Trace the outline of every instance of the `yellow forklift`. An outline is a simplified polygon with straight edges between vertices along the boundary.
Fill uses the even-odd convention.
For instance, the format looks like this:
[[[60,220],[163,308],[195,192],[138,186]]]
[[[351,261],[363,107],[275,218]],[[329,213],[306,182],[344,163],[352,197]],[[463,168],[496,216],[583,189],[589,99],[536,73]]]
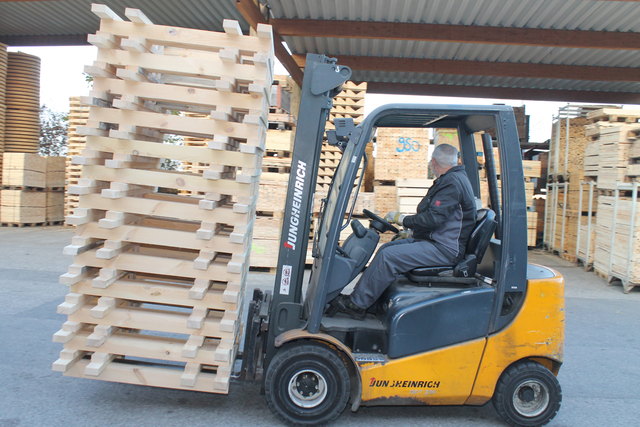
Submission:
[[[309,54],[307,58],[283,225],[277,271],[273,292],[256,291],[250,304],[240,372],[244,379],[261,381],[269,408],[286,422],[294,424],[325,424],[337,418],[349,404],[352,411],[370,405],[483,405],[492,400],[498,414],[510,425],[533,426],[545,424],[555,416],[561,404],[561,389],[556,377],[563,360],[564,322],[564,280],[559,273],[542,266],[528,264],[525,192],[520,147],[512,108],[500,105],[485,106],[390,104],[374,110],[358,127],[349,119],[335,120],[336,129],[325,133],[329,143],[340,147],[343,153],[328,194],[321,204],[319,225],[312,244],[313,264],[308,281],[304,271],[321,147],[331,101],[352,72],[326,56]],[[374,253],[382,233],[399,231],[374,212],[366,211],[368,225],[351,217],[363,177],[357,178],[358,169],[370,161],[364,153],[378,127],[457,128],[462,161],[478,200],[480,196],[478,155],[484,156],[491,208],[481,208],[463,260],[457,265],[419,267],[407,273],[390,286],[363,320],[325,315],[326,305],[360,274]],[[483,153],[477,152],[473,133],[483,132]],[[340,245],[339,232],[350,226],[353,233]],[[494,145],[488,131],[496,135],[498,156],[494,157]],[[499,160],[501,188],[497,184],[496,164]]]

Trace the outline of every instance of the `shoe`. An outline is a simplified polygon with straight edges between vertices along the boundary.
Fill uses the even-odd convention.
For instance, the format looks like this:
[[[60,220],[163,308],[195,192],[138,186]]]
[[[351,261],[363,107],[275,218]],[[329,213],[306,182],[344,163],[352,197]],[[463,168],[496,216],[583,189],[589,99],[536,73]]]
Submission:
[[[332,301],[326,311],[327,317],[332,317],[338,313],[342,313],[356,320],[364,320],[366,316],[366,309],[361,308],[353,303],[349,295],[345,295],[341,294]]]

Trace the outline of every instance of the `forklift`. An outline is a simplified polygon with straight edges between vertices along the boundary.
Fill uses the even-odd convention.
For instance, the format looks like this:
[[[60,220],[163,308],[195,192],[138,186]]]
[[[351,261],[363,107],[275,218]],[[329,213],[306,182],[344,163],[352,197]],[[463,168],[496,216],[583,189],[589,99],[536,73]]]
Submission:
[[[355,412],[361,406],[388,405],[483,405],[491,400],[498,414],[510,425],[533,426],[546,424],[558,413],[562,391],[556,378],[563,360],[564,324],[564,279],[557,271],[527,263],[527,236],[525,190],[520,148],[513,111],[507,106],[391,104],[377,108],[357,127],[351,119],[335,119],[335,130],[326,131],[327,142],[341,149],[342,157],[320,211],[320,220],[312,244],[313,266],[305,282],[305,264],[320,154],[332,99],[351,76],[350,69],[323,55],[308,54],[307,57],[273,292],[256,290],[248,310],[240,374],[243,379],[261,382],[269,408],[287,423],[315,425],[333,422],[348,406]],[[366,225],[353,218],[354,205],[363,180],[357,171],[369,161],[364,151],[378,127],[453,128],[458,131],[461,159],[477,199],[481,199],[478,156],[484,155],[491,207],[480,210],[463,259],[456,265],[420,267],[407,272],[390,286],[362,321],[339,315],[330,318],[324,313],[328,303],[362,272],[375,251],[382,233],[400,231],[378,214],[364,209],[370,223]],[[482,132],[482,153],[477,152],[473,133]],[[342,245],[339,241],[340,233],[349,226],[352,232]],[[496,161],[500,164],[501,189],[497,186]],[[488,132],[496,135],[498,156],[494,159],[494,142]]]

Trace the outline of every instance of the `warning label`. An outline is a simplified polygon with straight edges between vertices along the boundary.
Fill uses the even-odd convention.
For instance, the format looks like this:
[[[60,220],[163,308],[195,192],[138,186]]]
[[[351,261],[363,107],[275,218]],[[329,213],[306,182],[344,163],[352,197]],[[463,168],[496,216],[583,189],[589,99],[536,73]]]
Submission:
[[[283,265],[282,269],[282,273],[279,293],[282,295],[289,295],[290,289],[290,284],[292,272],[292,265]]]

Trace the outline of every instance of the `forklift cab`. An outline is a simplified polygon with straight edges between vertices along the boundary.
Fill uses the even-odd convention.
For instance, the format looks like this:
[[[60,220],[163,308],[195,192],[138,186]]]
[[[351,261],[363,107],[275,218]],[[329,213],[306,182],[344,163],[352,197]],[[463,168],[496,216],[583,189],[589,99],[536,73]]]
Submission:
[[[377,108],[358,128],[339,122],[344,151],[324,205],[313,249],[314,261],[304,303],[304,315],[309,333],[324,332],[352,343],[351,351],[383,354],[390,358],[402,357],[484,336],[488,333],[492,324],[503,324],[515,310],[502,306],[519,303],[526,281],[526,224],[524,196],[524,180],[521,167],[512,167],[513,173],[503,179],[503,187],[510,199],[507,220],[501,221],[502,214],[497,191],[490,191],[492,209],[481,210],[464,258],[458,265],[442,266],[423,266],[407,272],[389,287],[363,325],[346,318],[328,318],[323,315],[326,304],[338,294],[359,274],[374,253],[381,233],[392,228],[382,217],[365,211],[371,222],[368,229],[350,216],[359,188],[358,169],[365,161],[365,148],[372,140],[374,129],[381,127],[410,127],[455,128],[459,136],[461,159],[471,183],[476,199],[480,199],[479,165],[474,133],[498,129],[497,136],[511,142],[510,147],[499,150],[506,156],[501,164],[521,163],[517,136],[508,130],[516,128],[507,124],[514,118],[511,108],[503,106],[445,106],[392,104]],[[490,135],[484,134],[483,153],[487,167],[489,189],[498,190]],[[500,274],[506,272],[510,278],[508,291],[497,287]],[[502,262],[502,248],[509,243],[509,254],[522,262]],[[341,247],[338,240],[341,230],[350,225],[353,231]],[[425,328],[424,325],[438,325],[438,328]],[[506,292],[510,296],[508,300],[501,298]],[[509,236],[508,242],[503,241],[504,235]]]
[[[250,306],[243,361],[245,377],[259,377],[262,372],[267,403],[274,412],[290,424],[323,424],[334,420],[350,401],[353,412],[363,405],[482,405],[492,399],[499,414],[512,425],[540,425],[549,421],[559,409],[561,394],[556,376],[562,362],[564,323],[563,279],[558,273],[541,266],[527,265],[526,205],[521,155],[513,110],[505,106],[391,104],[377,108],[357,127],[346,121],[336,121],[336,131],[327,135],[344,152],[321,210],[312,250],[313,264],[307,284],[304,270],[313,199],[325,122],[334,96],[351,71],[336,64],[335,59],[309,54],[307,59],[273,296],[257,291]],[[492,130],[498,143],[496,160],[492,140],[486,132],[481,139],[489,192],[489,208],[481,211],[463,260],[457,266],[422,266],[407,272],[390,286],[364,320],[325,316],[325,305],[361,272],[377,247],[381,232],[393,231],[393,227],[373,212],[365,212],[370,219],[368,227],[351,217],[361,182],[357,177],[359,167],[367,162],[364,149],[371,142],[376,127],[455,128],[458,134],[461,158],[477,199],[481,195],[474,133]],[[352,234],[340,245],[340,231],[351,226]],[[500,164],[501,189],[497,188],[496,161]]]

